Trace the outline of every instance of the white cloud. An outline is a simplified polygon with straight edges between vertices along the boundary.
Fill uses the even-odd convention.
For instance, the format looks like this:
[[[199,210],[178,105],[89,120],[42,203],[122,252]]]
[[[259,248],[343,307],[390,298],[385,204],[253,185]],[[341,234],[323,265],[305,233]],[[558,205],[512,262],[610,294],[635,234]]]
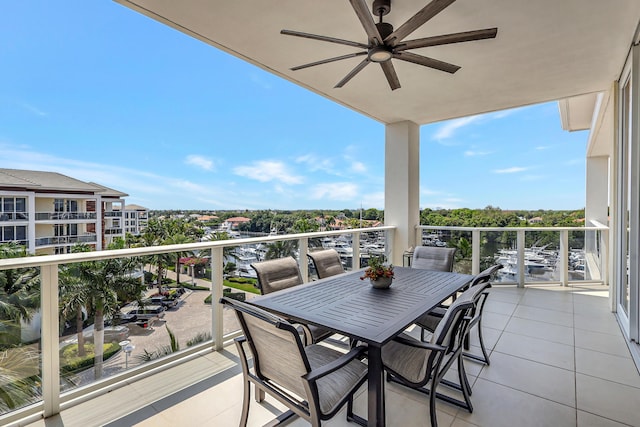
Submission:
[[[485,151],[478,151],[468,150],[464,152],[464,155],[470,157],[481,156],[485,156],[491,154],[491,152]]]
[[[287,184],[299,184],[303,182],[303,177],[295,175],[289,172],[285,164],[279,161],[254,161],[251,165],[239,166],[233,169],[233,173],[237,175],[263,182],[278,181]]]
[[[434,139],[439,140],[451,138],[455,132],[459,129],[481,120],[483,116],[470,116],[449,121],[440,127],[433,137]]]
[[[213,161],[203,156],[197,155],[188,155],[185,160],[185,163],[189,165],[193,165],[205,170],[210,171],[214,170],[214,165]]]
[[[530,168],[520,167],[512,167],[504,169],[499,169],[492,171],[495,173],[502,174],[506,174],[517,173],[525,171],[529,169]]]
[[[173,208],[183,201],[190,204],[195,200],[211,201],[217,200],[216,206],[224,207],[237,206],[237,195],[231,190],[220,189],[222,187],[195,183],[181,178],[177,178],[166,175],[160,175],[133,168],[128,168],[113,164],[106,164],[65,158],[35,151],[25,146],[0,142],[0,166],[18,169],[50,171],[60,173],[87,182],[94,182],[130,194],[126,199],[128,203],[137,203],[152,209]]]
[[[209,191],[207,187],[199,184],[194,183],[190,181],[182,179],[175,179],[170,181],[170,185],[175,188],[181,191],[185,191],[190,192],[197,194],[205,194]]]
[[[365,194],[362,198],[362,203],[363,207],[367,208],[371,208],[371,207],[379,209],[384,209],[385,196],[384,192],[374,192],[376,193]]]
[[[565,162],[565,164],[569,166],[573,165],[577,165],[584,164],[585,160],[584,158],[573,158],[575,159],[571,159]]]
[[[534,148],[537,150],[546,150],[550,148],[551,147],[545,146],[538,146]]]
[[[309,171],[314,172],[320,170],[326,173],[335,174],[333,169],[334,165],[332,160],[328,158],[321,158],[313,154],[305,154],[307,155],[300,156],[295,159],[295,163],[301,163],[305,165]]]
[[[422,195],[429,196],[441,194],[443,193],[440,191],[430,189],[426,187],[422,187],[420,190],[420,194]]]
[[[479,115],[464,117],[448,121],[441,126],[436,132],[432,138],[439,141],[453,137],[454,133],[461,128],[477,123],[501,119],[509,116],[514,113],[518,109],[513,109],[509,110],[506,110]]]
[[[48,113],[30,104],[24,102],[20,104],[23,108],[36,115],[41,116],[48,116]]]
[[[367,170],[366,166],[361,162],[359,161],[354,161],[351,166],[352,171],[359,173],[365,173]]]
[[[328,183],[318,184],[311,189],[310,197],[313,199],[342,200],[353,200],[358,195],[358,187],[356,184],[347,182],[339,182],[335,183]]]

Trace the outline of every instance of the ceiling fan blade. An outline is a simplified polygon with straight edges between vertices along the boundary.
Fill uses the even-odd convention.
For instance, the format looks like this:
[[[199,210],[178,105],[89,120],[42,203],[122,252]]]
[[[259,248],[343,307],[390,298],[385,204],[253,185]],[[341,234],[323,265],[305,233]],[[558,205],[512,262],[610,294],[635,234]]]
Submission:
[[[401,87],[399,80],[391,61],[387,61],[380,64],[382,69],[386,77],[390,87],[392,91]]]
[[[407,36],[443,10],[454,2],[456,0],[433,0],[388,36],[385,38],[384,42],[394,46],[396,45]]]
[[[341,60],[355,57],[365,55],[368,53],[366,51],[362,52],[353,53],[336,57],[326,59],[298,66],[291,68],[292,71],[296,71],[302,69],[311,67]]]
[[[446,72],[453,74],[462,67],[456,65],[441,61],[431,58],[415,54],[408,52],[397,52],[399,53],[394,53],[393,57],[400,60],[413,63]]]
[[[495,38],[497,34],[497,28],[490,28],[488,29],[478,30],[448,34],[400,42],[395,48],[396,51],[404,51],[404,50],[456,43]]]
[[[333,87],[336,88],[340,88],[342,87],[348,82],[365,67],[370,63],[370,59],[366,58],[361,62],[350,72],[339,82]]]
[[[283,29],[280,33],[284,35],[288,35],[322,41],[340,44],[361,48],[366,49],[368,48],[368,45],[356,42],[325,36],[295,31]]]
[[[383,45],[383,40],[376,26],[370,11],[369,10],[365,0],[349,0],[356,14],[365,30],[366,34],[371,42],[376,45]]]

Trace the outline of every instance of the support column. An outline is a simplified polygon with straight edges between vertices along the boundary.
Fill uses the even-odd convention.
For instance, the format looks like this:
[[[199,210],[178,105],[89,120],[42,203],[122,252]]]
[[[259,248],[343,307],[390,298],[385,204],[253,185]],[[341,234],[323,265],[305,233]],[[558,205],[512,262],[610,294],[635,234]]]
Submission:
[[[585,217],[588,221],[596,221],[601,224],[608,225],[609,191],[609,156],[599,156],[597,157],[587,157],[586,162],[586,194]],[[607,242],[601,241],[601,234],[594,231],[587,231],[585,234],[585,255],[586,259],[585,276],[588,271],[590,279],[601,279],[605,284],[609,284],[608,277],[608,258],[606,248]],[[586,226],[593,225],[587,222]]]
[[[408,248],[416,245],[415,228],[419,223],[419,125],[409,121],[404,121],[386,125],[385,140],[385,205],[384,209],[385,225],[392,225],[398,227],[393,235],[391,262],[396,265],[402,265],[403,252]]]

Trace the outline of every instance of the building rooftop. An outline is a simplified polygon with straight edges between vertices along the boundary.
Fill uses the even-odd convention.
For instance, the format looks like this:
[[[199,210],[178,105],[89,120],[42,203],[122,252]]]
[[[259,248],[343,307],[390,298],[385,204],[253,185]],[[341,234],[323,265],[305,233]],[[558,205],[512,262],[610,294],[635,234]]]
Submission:
[[[62,192],[85,193],[100,195],[108,197],[121,197],[128,196],[128,194],[91,182],[86,182],[55,172],[24,170],[0,168],[0,188],[3,189],[29,191],[49,191],[53,190]]]

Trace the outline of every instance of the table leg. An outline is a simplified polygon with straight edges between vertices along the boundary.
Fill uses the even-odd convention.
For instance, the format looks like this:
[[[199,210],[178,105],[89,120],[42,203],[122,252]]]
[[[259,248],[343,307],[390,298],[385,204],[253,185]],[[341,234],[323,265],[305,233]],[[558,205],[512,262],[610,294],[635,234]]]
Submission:
[[[381,354],[381,348],[375,346],[369,345],[368,352],[368,426],[385,427],[385,410],[384,393],[383,368]]]

